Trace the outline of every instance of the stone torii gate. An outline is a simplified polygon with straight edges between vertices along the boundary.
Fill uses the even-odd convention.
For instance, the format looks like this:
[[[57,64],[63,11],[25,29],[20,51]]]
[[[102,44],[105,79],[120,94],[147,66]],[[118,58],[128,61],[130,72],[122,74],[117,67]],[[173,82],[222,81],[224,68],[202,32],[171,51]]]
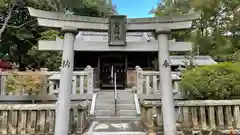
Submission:
[[[191,13],[177,16],[171,16],[157,17],[147,18],[127,19],[126,16],[116,15],[106,18],[88,17],[84,16],[68,15],[62,13],[58,13],[43,11],[31,8],[28,8],[30,15],[37,18],[38,24],[42,26],[60,29],[64,35],[64,41],[61,72],[60,87],[60,93],[59,93],[57,110],[55,126],[55,135],[68,135],[70,100],[71,79],[73,74],[74,44],[75,37],[79,30],[84,31],[96,31],[109,32],[109,46],[113,47],[116,46],[126,46],[126,32],[155,32],[158,40],[158,47],[159,51],[158,55],[159,59],[160,80],[161,82],[160,87],[162,94],[162,107],[164,127],[164,135],[175,135],[176,131],[176,121],[174,115],[174,105],[172,88],[171,75],[169,64],[169,42],[168,38],[171,31],[173,31],[191,28],[192,24],[192,21],[198,19],[199,15],[195,13]]]

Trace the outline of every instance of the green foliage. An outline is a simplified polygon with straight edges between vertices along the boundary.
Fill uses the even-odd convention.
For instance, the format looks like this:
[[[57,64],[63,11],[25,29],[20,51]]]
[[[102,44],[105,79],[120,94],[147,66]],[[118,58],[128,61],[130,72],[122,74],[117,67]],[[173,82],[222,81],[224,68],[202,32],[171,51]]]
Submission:
[[[41,33],[40,41],[41,40],[56,40],[57,36],[58,38],[60,34],[60,32],[55,30],[48,30],[46,31]],[[61,38],[63,38],[63,36],[59,37]]]
[[[220,61],[226,58],[227,56],[227,60],[229,60],[230,56],[240,49],[240,39],[238,33],[239,33],[240,19],[239,9],[240,9],[240,0],[230,0],[232,1],[226,0],[175,0],[174,2],[171,0],[165,0],[159,4],[156,9],[150,11],[155,14],[155,16],[171,15],[175,15],[187,13],[195,11],[200,12],[201,16],[200,20],[194,22],[192,31],[186,32],[177,32],[171,36],[174,38],[183,36],[183,40],[188,40],[192,42],[195,48],[194,51],[196,51],[195,53],[202,55],[210,55],[216,58],[219,58]]]
[[[28,52],[32,47],[37,45],[37,39],[41,37],[40,33],[44,31],[44,29],[40,27],[39,28],[35,19],[30,17],[28,11],[26,7],[30,6],[36,8],[41,8],[49,11],[54,10],[43,0],[17,0],[19,1],[15,3],[12,8],[12,12],[6,28],[2,36],[2,40],[0,44],[0,50],[4,55],[8,54],[10,61],[11,61],[15,63],[20,67],[25,67],[25,66],[33,63],[27,54]],[[2,8],[1,10],[1,14],[4,14],[6,19],[8,12],[9,14],[9,7],[8,9]]]
[[[48,68],[48,70],[52,71],[59,70],[59,69],[61,62],[61,53],[59,52],[49,52],[39,51],[37,46],[33,46],[28,52],[27,54],[31,60],[32,62],[32,64],[28,66],[35,67],[33,66],[42,67]],[[42,33],[41,32],[41,36],[40,40],[56,40],[56,37],[58,37],[59,33],[58,31],[53,30],[49,30]],[[59,37],[62,38],[64,37]],[[35,65],[32,65],[33,64]]]
[[[187,71],[183,74],[183,78],[180,83],[181,89],[182,89],[184,94],[187,98],[197,100],[218,99],[218,100],[223,99],[231,99],[240,98],[240,64],[238,63],[225,62],[219,64],[194,68],[191,70]]]
[[[9,60],[13,62],[18,66],[24,68],[27,66],[34,68],[45,67],[50,69],[48,70],[55,70],[59,69],[60,64],[61,52],[42,52],[38,50],[38,40],[55,40],[59,33],[58,31],[50,30],[47,28],[39,27],[35,18],[30,17],[28,11],[26,7],[32,7],[38,9],[47,11],[64,12],[68,11],[72,12],[77,15],[93,16],[97,17],[101,16],[103,17],[113,13],[112,12],[113,7],[110,5],[106,7],[106,3],[101,4],[100,0],[96,0],[95,2],[91,0],[43,0],[4,0],[0,2],[0,16],[1,14],[0,23],[3,24],[6,17],[7,18],[10,10],[12,11],[8,22],[2,34],[0,34],[0,51],[1,57],[8,56]]]
[[[76,15],[91,16],[99,16],[104,17],[110,15],[108,14],[113,14],[114,10],[114,7],[110,4],[112,3],[107,4],[105,0],[44,0],[56,10],[54,11],[62,12],[66,12],[64,13],[70,12]]]

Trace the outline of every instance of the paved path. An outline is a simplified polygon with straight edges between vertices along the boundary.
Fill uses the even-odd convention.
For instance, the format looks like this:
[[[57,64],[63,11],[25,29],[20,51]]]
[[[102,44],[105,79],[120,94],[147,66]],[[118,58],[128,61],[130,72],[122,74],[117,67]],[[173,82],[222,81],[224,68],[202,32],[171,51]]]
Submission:
[[[146,135],[146,132],[144,128],[140,123],[140,116],[137,110],[138,106],[140,106],[135,102],[138,100],[131,91],[117,91],[117,98],[115,102],[114,91],[114,90],[110,91],[106,91],[98,93],[95,104],[91,104],[94,109],[94,114],[92,118],[91,118],[93,121],[88,130],[84,135]]]
[[[146,132],[144,128],[140,123],[139,121],[94,121],[91,125],[87,133],[83,134],[86,135],[146,135]]]

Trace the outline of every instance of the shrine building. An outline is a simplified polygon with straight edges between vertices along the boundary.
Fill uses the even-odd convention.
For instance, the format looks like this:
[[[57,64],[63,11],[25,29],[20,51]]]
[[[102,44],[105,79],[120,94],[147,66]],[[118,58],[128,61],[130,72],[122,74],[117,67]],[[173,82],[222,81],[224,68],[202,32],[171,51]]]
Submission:
[[[134,87],[136,80],[136,76],[135,67],[140,66],[144,70],[154,71],[158,70],[158,42],[152,35],[152,33],[140,32],[127,32],[126,37],[127,44],[124,46],[110,46],[105,42],[108,42],[108,32],[86,32],[80,31],[77,36],[74,45],[75,55],[74,62],[74,71],[81,71],[88,65],[94,68],[94,87],[104,89],[113,88],[113,84],[110,83],[110,79],[111,75],[113,69],[117,76],[117,87],[122,89]],[[175,41],[175,39],[171,39],[173,40],[169,40],[169,48],[170,54],[178,54],[174,56],[170,56],[170,63],[172,71],[176,72],[178,68],[185,65],[187,60],[185,56],[187,53],[192,51],[192,46],[190,42]],[[63,46],[63,39],[58,38],[54,41],[39,41],[39,50],[44,51],[58,51],[62,50]],[[208,65],[213,64],[216,62],[209,56],[196,56],[195,60],[197,65]]]

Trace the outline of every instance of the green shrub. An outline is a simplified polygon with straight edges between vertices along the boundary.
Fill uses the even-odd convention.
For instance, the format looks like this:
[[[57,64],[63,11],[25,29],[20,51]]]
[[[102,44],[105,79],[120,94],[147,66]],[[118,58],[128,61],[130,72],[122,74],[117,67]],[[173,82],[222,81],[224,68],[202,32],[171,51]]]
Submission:
[[[7,76],[6,77],[5,83],[5,87],[7,91],[8,92],[12,92],[23,93],[21,92],[27,93],[34,92],[38,92],[42,90],[43,85],[42,81],[44,76],[41,72],[35,72],[29,71],[23,72],[13,71],[9,71]]]
[[[224,99],[233,99],[240,98],[240,63],[230,63],[224,62],[226,63],[221,63],[209,66],[197,67],[183,73],[183,78],[180,83],[180,86],[184,94],[185,97],[189,99],[202,100],[210,99],[214,100],[219,99],[217,100]]]

